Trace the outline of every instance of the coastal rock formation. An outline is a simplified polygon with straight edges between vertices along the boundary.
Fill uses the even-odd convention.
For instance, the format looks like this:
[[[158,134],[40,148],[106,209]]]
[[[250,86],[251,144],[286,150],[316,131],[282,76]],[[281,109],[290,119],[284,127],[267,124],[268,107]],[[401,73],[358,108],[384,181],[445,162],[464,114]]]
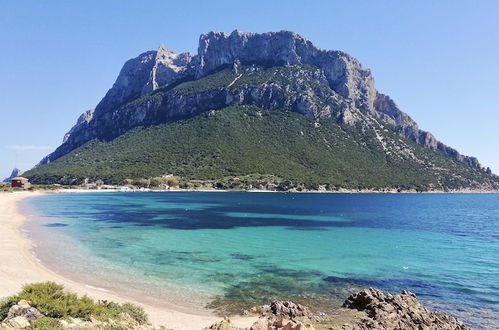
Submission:
[[[283,319],[271,320],[265,319],[261,319],[255,322],[250,328],[250,330],[265,330],[272,329],[289,330],[315,330],[314,326],[310,324],[306,324],[300,321],[290,319],[286,319],[282,318]]]
[[[251,325],[250,330],[303,330],[316,330],[311,324],[306,324],[300,321],[283,317],[276,319],[262,317]],[[243,330],[245,329],[233,325],[230,319],[226,318],[220,321],[213,324],[207,329],[214,330]]]
[[[366,312],[367,316],[356,323],[353,327],[355,329],[400,329],[404,330],[417,329],[467,330],[471,329],[451,315],[446,313],[431,311],[419,303],[414,293],[408,291],[404,291],[399,295],[386,294],[379,290],[373,288],[369,288],[352,295],[344,302],[343,307]]]
[[[271,302],[271,304],[262,306],[254,310],[259,313],[264,317],[272,319],[289,319],[305,321],[321,322],[329,319],[325,313],[319,312],[314,312],[309,308],[305,306],[295,303],[291,301],[286,301],[276,300]]]
[[[137,126],[156,124],[189,117],[213,109],[219,109],[232,104],[257,104],[263,107],[287,109],[317,118],[332,117],[345,125],[366,124],[373,120],[380,119],[395,127],[397,133],[429,149],[436,150],[474,167],[481,167],[476,158],[463,156],[453,149],[436,140],[430,133],[422,130],[408,115],[401,111],[392,99],[376,90],[373,77],[369,69],[364,68],[359,61],[342,51],[322,50],[299,34],[288,31],[272,32],[259,34],[235,30],[231,33],[211,32],[200,35],[197,55],[174,52],[161,45],[157,51],[148,51],[125,63],[112,87],[94,110],[86,111],[64,138],[63,144],[39,163],[44,164],[57,159],[93,139],[111,139]],[[228,65],[241,75],[249,72],[239,73],[238,68],[241,64],[255,64],[267,66],[285,66],[308,65],[317,81],[323,81],[322,88],[316,88],[306,83],[301,87],[299,98],[288,93],[289,87],[277,84],[262,85],[255,88],[242,88],[230,91],[231,83],[224,88],[188,95],[173,92],[161,101],[149,99],[144,103],[138,102],[125,111],[119,107],[160,90],[167,90],[182,82],[199,80]]]
[[[306,329],[323,328],[339,330],[369,330],[373,329],[400,330],[426,329],[439,330],[469,330],[470,328],[451,315],[446,313],[432,311],[420,304],[415,295],[407,290],[398,295],[387,294],[377,289],[370,288],[351,295],[344,303],[343,306],[330,315],[315,312],[305,306],[288,301],[274,301],[269,305],[260,306],[252,309],[251,312],[261,314],[259,320],[252,325],[251,330],[284,329]]]

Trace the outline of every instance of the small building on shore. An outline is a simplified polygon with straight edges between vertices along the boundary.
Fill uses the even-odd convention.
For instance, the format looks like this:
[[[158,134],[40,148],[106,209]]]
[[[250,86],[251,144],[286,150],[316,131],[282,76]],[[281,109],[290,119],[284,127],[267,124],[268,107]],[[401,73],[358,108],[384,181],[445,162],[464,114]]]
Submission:
[[[14,188],[18,188],[27,189],[31,187],[31,184],[27,178],[21,177],[13,177],[11,181],[11,187]]]

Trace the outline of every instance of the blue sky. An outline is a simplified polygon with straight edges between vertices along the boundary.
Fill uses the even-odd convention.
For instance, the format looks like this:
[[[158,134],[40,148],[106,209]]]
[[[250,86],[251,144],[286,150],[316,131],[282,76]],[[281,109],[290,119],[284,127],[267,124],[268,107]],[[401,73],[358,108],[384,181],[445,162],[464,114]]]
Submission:
[[[0,4],[0,106],[2,125],[0,132],[0,177],[6,177],[14,166],[26,170],[59,145],[65,132],[69,130],[80,113],[95,106],[112,85],[123,63],[128,59],[162,44],[173,50],[196,52],[199,34],[210,30],[229,31],[236,29],[258,32],[289,30],[302,34],[321,48],[343,50],[357,58],[373,72],[378,90],[391,96],[403,110],[419,123],[420,127],[431,132],[440,140],[465,154],[477,156],[483,165],[491,167],[495,173],[499,172],[499,0],[405,1],[331,1],[151,1],[30,1],[2,0]]]

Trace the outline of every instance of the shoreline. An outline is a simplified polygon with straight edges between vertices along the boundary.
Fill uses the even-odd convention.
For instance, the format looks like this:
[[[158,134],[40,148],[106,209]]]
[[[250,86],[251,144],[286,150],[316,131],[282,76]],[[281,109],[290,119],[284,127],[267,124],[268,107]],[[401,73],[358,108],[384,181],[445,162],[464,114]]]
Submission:
[[[32,192],[22,191],[11,193],[0,193],[0,224],[0,240],[2,244],[0,255],[3,265],[0,271],[0,297],[5,297],[17,293],[26,284],[39,282],[52,281],[63,285],[66,289],[79,295],[87,295],[96,300],[109,300],[122,303],[129,302],[142,306],[148,315],[151,323],[156,326],[163,325],[169,328],[180,329],[201,329],[223,319],[214,315],[203,315],[177,310],[172,306],[155,306],[137,301],[132,298],[124,297],[115,292],[104,291],[100,288],[87,285],[62,276],[54,272],[36,260],[32,253],[33,245],[20,229],[27,219],[26,215],[21,212],[20,202],[28,198],[44,195],[51,192],[36,191]],[[241,317],[231,317],[232,324],[242,327],[249,327],[258,317]],[[71,192],[78,192],[69,190],[70,191],[59,191],[54,193]]]
[[[291,190],[287,191],[269,190],[257,190],[253,189],[249,190],[239,189],[185,189],[181,188],[163,189],[153,189],[149,188],[133,189],[122,189],[118,187],[114,188],[103,188],[99,189],[93,188],[71,188],[45,189],[35,190],[32,192],[49,193],[75,193],[110,192],[125,192],[129,193],[140,192],[199,192],[220,193],[229,192],[252,193],[286,193],[309,194],[423,194],[479,194],[499,194],[499,190],[464,189],[447,191],[441,190],[422,191],[410,190],[406,190],[398,191],[394,189],[388,190],[372,190],[368,189],[358,190],[350,189],[328,190],[305,190],[299,191]],[[23,191],[15,191],[19,193]]]

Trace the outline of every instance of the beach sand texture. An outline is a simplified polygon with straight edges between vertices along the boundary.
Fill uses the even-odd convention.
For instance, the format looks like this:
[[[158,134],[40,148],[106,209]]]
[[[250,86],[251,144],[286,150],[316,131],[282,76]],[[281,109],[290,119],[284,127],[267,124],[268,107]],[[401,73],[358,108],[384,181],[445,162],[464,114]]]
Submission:
[[[30,252],[31,246],[29,240],[20,232],[20,227],[26,219],[20,208],[19,202],[26,198],[40,196],[44,192],[16,192],[14,193],[0,193],[0,287],[0,297],[8,296],[20,291],[23,285],[36,282],[51,281],[64,285],[66,289],[81,295],[87,295],[96,300],[102,299],[120,302],[131,302],[143,307],[148,314],[153,325],[163,325],[168,328],[179,329],[202,329],[221,319],[217,316],[192,314],[177,310],[172,305],[170,308],[147,305],[142,303],[121,297],[117,294],[98,290],[65,278],[51,271],[35,260]],[[232,323],[240,327],[249,327],[258,317],[231,317]]]

